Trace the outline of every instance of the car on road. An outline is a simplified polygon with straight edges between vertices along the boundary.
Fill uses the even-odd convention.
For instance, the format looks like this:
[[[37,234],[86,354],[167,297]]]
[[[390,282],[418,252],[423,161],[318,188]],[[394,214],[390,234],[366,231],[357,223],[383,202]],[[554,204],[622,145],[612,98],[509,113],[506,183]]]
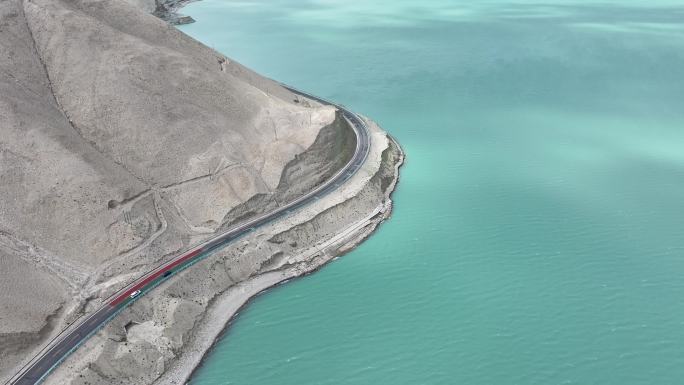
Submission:
[[[137,296],[141,294],[141,290],[137,290],[133,292],[128,296],[132,299],[137,297]]]

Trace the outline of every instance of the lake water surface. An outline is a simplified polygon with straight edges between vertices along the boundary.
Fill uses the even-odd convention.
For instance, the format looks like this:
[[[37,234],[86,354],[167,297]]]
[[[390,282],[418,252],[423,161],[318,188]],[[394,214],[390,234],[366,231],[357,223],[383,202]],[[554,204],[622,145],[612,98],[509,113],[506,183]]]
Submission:
[[[202,0],[182,10],[198,21],[179,29],[265,75],[340,102],[376,120],[404,146],[408,156],[395,197],[395,215],[361,247],[313,275],[278,288],[256,299],[239,317],[191,381],[191,385],[264,385],[377,384],[552,385],[556,384],[675,385],[684,382],[684,3],[672,1],[537,1],[278,0]]]

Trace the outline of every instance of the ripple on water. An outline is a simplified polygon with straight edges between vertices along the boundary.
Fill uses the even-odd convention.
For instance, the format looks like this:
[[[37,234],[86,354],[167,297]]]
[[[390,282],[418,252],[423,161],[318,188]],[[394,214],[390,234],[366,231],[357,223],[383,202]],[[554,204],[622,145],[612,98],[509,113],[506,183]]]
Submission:
[[[278,1],[202,0],[184,10],[198,21],[181,29],[264,74],[333,99],[374,118],[399,139],[408,155],[397,193],[394,216],[364,245],[314,275],[278,288],[254,301],[239,317],[191,382],[196,385],[233,384],[526,384],[600,384],[641,385],[678,383],[684,372],[676,357],[684,356],[684,311],[677,300],[684,297],[684,225],[684,151],[684,108],[684,41],[683,6],[677,1],[563,1],[545,5],[526,0],[477,2],[386,0]]]

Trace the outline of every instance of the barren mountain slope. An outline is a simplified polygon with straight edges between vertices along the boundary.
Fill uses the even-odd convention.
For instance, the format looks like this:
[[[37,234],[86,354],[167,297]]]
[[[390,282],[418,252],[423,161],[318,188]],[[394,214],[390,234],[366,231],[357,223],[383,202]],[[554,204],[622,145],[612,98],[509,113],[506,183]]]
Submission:
[[[0,380],[52,333],[79,314],[92,308],[104,297],[161,259],[210,235],[227,222],[265,208],[280,199],[305,191],[342,165],[353,149],[347,124],[336,116],[334,109],[301,100],[277,84],[258,75],[184,35],[172,27],[123,0],[0,0]]]

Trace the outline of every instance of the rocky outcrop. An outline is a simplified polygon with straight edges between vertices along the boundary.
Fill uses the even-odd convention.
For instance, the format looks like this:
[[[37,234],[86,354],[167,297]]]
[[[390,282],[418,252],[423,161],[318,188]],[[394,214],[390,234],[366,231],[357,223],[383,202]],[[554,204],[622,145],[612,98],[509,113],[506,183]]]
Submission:
[[[195,21],[192,17],[179,14],[177,10],[194,1],[199,1],[197,0],[125,0],[131,3],[138,6],[146,12],[154,15],[174,25],[193,23]]]

